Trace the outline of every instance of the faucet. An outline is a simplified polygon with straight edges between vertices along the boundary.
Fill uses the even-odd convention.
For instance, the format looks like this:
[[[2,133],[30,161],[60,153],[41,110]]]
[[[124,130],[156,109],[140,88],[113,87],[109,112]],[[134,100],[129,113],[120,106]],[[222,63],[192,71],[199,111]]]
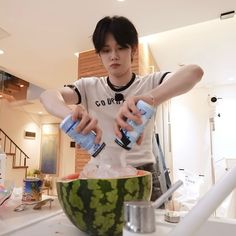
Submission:
[[[154,201],[152,205],[154,206],[152,207],[158,208],[164,203],[166,203],[164,202],[168,200],[168,199],[174,192],[175,191],[183,184],[183,181],[179,180],[176,182],[164,193],[155,201]]]

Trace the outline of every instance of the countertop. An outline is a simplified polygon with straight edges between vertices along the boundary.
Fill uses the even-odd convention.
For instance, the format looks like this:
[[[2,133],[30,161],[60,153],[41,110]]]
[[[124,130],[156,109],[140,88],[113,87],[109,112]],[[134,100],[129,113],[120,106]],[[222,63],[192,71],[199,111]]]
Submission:
[[[45,235],[48,236],[63,236],[61,235],[70,236],[85,236],[87,235],[74,226],[67,217],[62,210],[60,206],[57,198],[55,198],[50,209],[49,205],[43,206],[41,210],[33,210],[33,206],[27,206],[27,209],[21,212],[15,212],[14,208],[22,202],[20,201],[15,201],[11,199],[7,201],[4,205],[0,207],[0,236],[32,236],[30,235],[39,236]],[[159,218],[160,214],[156,211],[156,217]],[[165,232],[159,228],[159,233]],[[48,196],[44,198],[52,197]],[[162,233],[161,235],[166,235]]]
[[[87,235],[74,226],[63,212],[58,201],[57,197],[47,196],[43,196],[43,199],[49,198],[53,198],[52,204],[50,208],[48,203],[39,210],[34,210],[32,205],[27,206],[27,207],[24,211],[18,212],[14,211],[15,207],[22,203],[20,197],[15,197],[11,198],[4,203],[4,205],[0,206],[0,236],[32,236],[30,235],[39,236],[45,235],[48,236],[60,236],[64,235],[69,236],[85,236]],[[226,235],[235,235],[236,223],[236,219],[218,219],[214,218],[208,220],[203,226],[201,231],[197,235],[223,235],[223,232],[227,232]],[[169,232],[172,231],[176,224],[164,221],[164,215],[165,211],[160,209],[155,210],[156,220],[156,231],[158,236],[168,235]]]
[[[39,236],[45,235],[48,236],[63,236],[61,235],[70,236],[86,236],[86,234],[82,232],[73,225],[62,211],[63,210],[60,210],[53,213],[45,215],[45,217],[39,217],[33,221],[26,222],[29,224],[22,224],[15,228],[7,231],[2,232],[2,229],[0,225],[1,230],[0,234],[1,236],[5,235],[14,236],[32,236],[30,235]]]
[[[45,235],[50,236],[64,235],[71,236],[86,236],[86,234],[81,231],[73,225],[64,213],[61,208],[57,197],[47,196],[43,196],[43,199],[49,198],[53,198],[52,204],[50,208],[48,203],[39,210],[34,210],[32,205],[28,205],[24,211],[18,212],[14,211],[15,207],[16,207],[22,203],[20,196],[14,197],[14,196],[7,200],[0,208],[0,236],[32,236],[30,235],[39,236]]]
[[[28,202],[24,210],[18,212],[13,210],[22,203],[22,188],[15,188],[11,196],[0,208],[0,236],[32,236],[30,235],[39,236],[45,235],[48,236],[59,236],[63,235],[72,236],[85,236],[86,234],[82,232],[72,224],[63,211],[58,200],[57,196],[42,195],[42,201],[49,198],[54,200],[51,201],[51,206],[48,202],[38,210],[33,209],[34,205],[27,205],[33,202]]]

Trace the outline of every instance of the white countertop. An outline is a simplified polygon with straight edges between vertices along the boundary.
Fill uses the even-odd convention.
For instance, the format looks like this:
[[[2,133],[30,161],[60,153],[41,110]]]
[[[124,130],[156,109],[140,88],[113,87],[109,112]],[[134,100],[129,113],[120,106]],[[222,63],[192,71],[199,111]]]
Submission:
[[[21,227],[4,233],[2,234],[0,231],[0,235],[19,236],[32,236],[30,235],[39,236],[45,235],[48,236],[58,235],[63,236],[61,235],[70,236],[86,236],[86,234],[82,232],[71,223],[65,214],[61,211],[58,211],[53,214],[47,216],[49,217],[44,217],[39,218],[33,222],[28,222],[31,224],[25,225],[21,225]]]
[[[39,236],[45,235],[48,236],[54,235],[81,236],[87,235],[74,226],[63,212],[57,198],[50,196],[43,196],[43,199],[52,198],[54,199],[51,204],[51,209],[48,203],[39,210],[34,210],[32,205],[27,205],[25,210],[18,212],[14,211],[15,207],[19,206],[22,202],[19,196],[15,197],[13,196],[3,204],[0,208],[0,236],[32,236],[30,235]]]
[[[4,205],[0,206],[0,236],[43,236],[41,235],[51,236],[55,235],[62,236],[62,235],[69,236],[85,236],[87,235],[74,226],[63,212],[61,208],[57,198],[55,196],[50,209],[49,202],[39,210],[34,210],[32,206],[28,206],[24,211],[18,212],[14,211],[15,207],[21,204],[21,199],[16,197],[17,198],[12,198],[5,202]],[[228,220],[216,219],[214,218],[213,220],[209,220],[205,225],[202,230],[198,235],[223,235],[222,232],[227,232],[227,235],[235,235],[236,223],[235,219]],[[169,223],[164,221],[164,210],[157,209],[156,212],[156,232],[158,236],[164,236],[168,234],[177,224]],[[51,198],[51,196],[43,196],[43,198]]]
[[[43,210],[37,214],[32,214],[32,210],[29,210],[27,214],[16,216],[18,215],[14,215],[20,212],[15,212],[15,214],[11,214],[11,218],[5,219],[1,222],[2,218],[0,221],[0,236],[32,236],[30,235],[39,236],[45,235],[48,236],[58,235],[63,236],[63,235],[68,236],[85,236],[87,235],[74,226],[69,220],[62,210],[56,210],[52,208],[51,212],[47,209]],[[159,235],[167,235],[163,232],[171,230],[163,226],[164,227],[158,226]],[[2,215],[0,212],[0,217]]]
[[[45,235],[48,236],[58,235],[73,236],[85,236],[87,235],[74,226],[63,212],[60,206],[57,198],[55,198],[50,209],[49,205],[43,206],[41,210],[33,210],[33,206],[27,206],[27,209],[21,212],[15,212],[14,208],[22,202],[19,200],[15,201],[11,199],[7,201],[5,205],[0,207],[0,236],[32,236],[30,235],[39,236]],[[158,212],[157,215],[159,219],[160,215]],[[163,229],[159,229],[159,232]],[[165,235],[164,233],[159,235]]]
[[[32,236],[30,235],[39,236],[45,235],[48,236],[54,235],[79,236],[85,236],[86,234],[81,231],[73,225],[67,217],[62,210],[57,197],[55,197],[44,195],[42,199],[50,198],[54,199],[51,204],[51,209],[48,203],[39,210],[34,210],[32,205],[27,205],[25,210],[18,212],[13,210],[22,203],[21,198],[22,195],[19,191],[18,193],[12,194],[11,198],[4,203],[0,208],[0,236]],[[160,218],[160,213],[158,210],[155,217]],[[163,219],[163,212],[162,214],[161,214]]]
[[[41,210],[33,210],[33,206],[27,206],[27,209],[21,212],[15,212],[14,209],[20,202],[18,202],[11,200],[7,201],[4,205],[0,207],[0,236],[40,236],[44,235],[49,236],[85,236],[87,235],[74,226],[63,212],[58,202],[57,198],[55,198],[50,209],[48,205],[43,206]],[[213,220],[209,220],[202,228],[198,235],[204,235],[208,236],[211,235],[222,236],[225,231],[227,236],[235,235],[236,224],[235,219],[228,220],[216,219],[214,218]],[[166,236],[172,231],[176,224],[170,223],[164,221],[164,210],[157,209],[156,212],[156,236]]]
[[[13,196],[0,207],[0,236],[32,236],[30,235],[39,236],[45,235],[49,236],[54,235],[79,236],[83,236],[87,235],[74,226],[63,212],[61,208],[57,198],[55,196],[50,209],[49,202],[39,210],[34,210],[32,205],[28,205],[24,211],[18,212],[14,211],[15,207],[22,203],[20,196],[16,197]],[[51,196],[43,196],[43,199],[47,198],[51,198]]]

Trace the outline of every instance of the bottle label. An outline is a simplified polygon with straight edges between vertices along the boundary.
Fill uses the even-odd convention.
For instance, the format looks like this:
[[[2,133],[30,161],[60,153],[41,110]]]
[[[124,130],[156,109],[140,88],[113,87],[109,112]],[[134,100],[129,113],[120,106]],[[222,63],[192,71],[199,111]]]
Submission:
[[[99,144],[95,144],[95,142],[96,134],[93,132],[92,131],[86,135],[83,135],[77,132],[76,129],[80,121],[73,121],[71,118],[71,116],[67,116],[62,122],[60,125],[60,128],[70,137],[78,144],[81,146],[79,147],[86,149],[93,157],[97,156],[100,151],[105,147],[105,143]]]

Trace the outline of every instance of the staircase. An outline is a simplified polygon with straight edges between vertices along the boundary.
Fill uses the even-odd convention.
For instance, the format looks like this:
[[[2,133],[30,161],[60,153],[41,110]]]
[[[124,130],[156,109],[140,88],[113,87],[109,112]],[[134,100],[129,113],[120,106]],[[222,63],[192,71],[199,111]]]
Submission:
[[[27,170],[28,166],[26,164],[28,158],[29,160],[29,158],[15,142],[0,128],[0,142],[1,146],[7,157],[12,158],[12,169],[24,169],[25,171],[25,178],[27,175]]]
[[[29,82],[28,82],[17,77],[1,70],[0,71],[0,99],[4,98],[5,99],[9,101],[9,102],[21,100],[25,100],[27,96],[27,90],[29,86]]]

